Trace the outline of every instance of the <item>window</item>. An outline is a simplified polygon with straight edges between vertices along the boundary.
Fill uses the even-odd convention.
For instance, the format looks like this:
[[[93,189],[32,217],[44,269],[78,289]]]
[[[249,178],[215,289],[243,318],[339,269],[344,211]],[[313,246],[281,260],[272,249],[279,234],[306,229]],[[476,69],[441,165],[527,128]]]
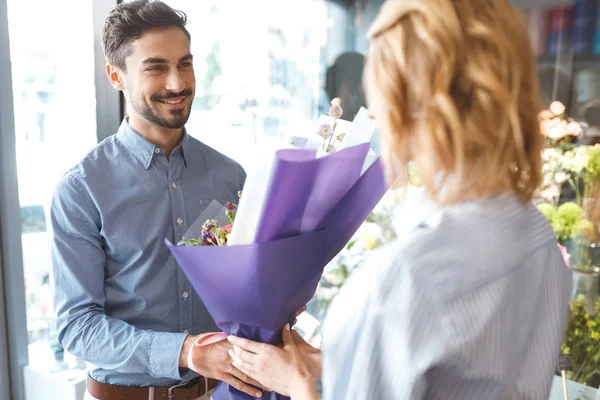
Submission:
[[[62,353],[57,345],[49,277],[51,267],[47,220],[49,203],[54,188],[62,173],[77,162],[96,142],[96,120],[94,74],[94,55],[92,19],[92,1],[71,2],[34,0],[27,2],[8,0],[8,9],[10,48],[12,67],[18,184],[20,205],[28,339],[30,344],[30,365],[62,370],[68,366],[54,359],[60,360]],[[64,11],[67,7],[71,17]]]
[[[196,96],[191,117],[187,125],[188,133],[236,160],[247,168],[253,164],[253,147],[273,143],[294,135],[306,135],[315,132],[319,114],[327,112],[331,95],[326,92],[327,71],[339,55],[354,48],[355,44],[350,35],[354,32],[354,22],[346,6],[332,2],[313,0],[203,1],[165,0],[170,6],[187,14],[196,74]],[[352,79],[354,84],[360,85],[363,57],[357,54],[351,61],[357,73]],[[365,105],[361,95],[360,104]]]

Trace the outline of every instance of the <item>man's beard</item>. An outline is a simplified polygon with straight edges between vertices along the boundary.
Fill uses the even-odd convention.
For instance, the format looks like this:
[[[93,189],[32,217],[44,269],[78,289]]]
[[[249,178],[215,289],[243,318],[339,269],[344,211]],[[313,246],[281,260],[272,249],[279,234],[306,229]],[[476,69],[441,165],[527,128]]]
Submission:
[[[170,129],[179,129],[184,127],[188,120],[191,112],[192,102],[185,108],[174,110],[169,110],[170,115],[173,117],[168,119],[163,117],[148,104],[144,103],[139,103],[131,96],[130,101],[132,107],[136,113],[146,120],[156,125]],[[157,101],[184,96],[190,97],[194,94],[191,89],[185,89],[178,93],[170,93],[166,95],[155,95],[151,97],[151,101]]]

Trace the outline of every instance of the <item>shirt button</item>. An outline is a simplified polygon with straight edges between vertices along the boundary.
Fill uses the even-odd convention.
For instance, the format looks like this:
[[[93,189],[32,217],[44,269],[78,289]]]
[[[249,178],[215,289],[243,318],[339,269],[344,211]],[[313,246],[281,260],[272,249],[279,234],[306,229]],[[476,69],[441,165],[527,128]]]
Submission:
[[[177,187],[177,185],[174,181],[172,184],[173,189],[176,189]]]
[[[189,333],[189,330],[187,329],[186,328],[183,332],[187,334]]]
[[[161,152],[160,148],[155,148],[154,152],[158,154],[159,153]]]
[[[183,296],[184,299],[187,299],[189,295],[188,294],[187,292],[183,292],[182,296]]]
[[[177,219],[177,224],[180,225],[183,223],[183,220],[180,218]]]

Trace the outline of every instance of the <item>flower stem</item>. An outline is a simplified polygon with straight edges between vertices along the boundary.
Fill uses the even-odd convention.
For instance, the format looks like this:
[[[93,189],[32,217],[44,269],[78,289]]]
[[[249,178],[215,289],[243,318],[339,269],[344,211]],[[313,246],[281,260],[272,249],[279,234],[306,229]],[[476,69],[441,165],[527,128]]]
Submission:
[[[575,184],[574,180],[571,178],[568,179],[570,186],[574,189],[576,197],[576,201],[579,206],[582,206],[581,196],[579,188],[579,185]]]
[[[337,126],[337,119],[334,119],[334,122],[331,134],[329,137],[329,140],[326,147],[325,152],[329,152],[331,149],[331,142],[334,136],[335,130]]]

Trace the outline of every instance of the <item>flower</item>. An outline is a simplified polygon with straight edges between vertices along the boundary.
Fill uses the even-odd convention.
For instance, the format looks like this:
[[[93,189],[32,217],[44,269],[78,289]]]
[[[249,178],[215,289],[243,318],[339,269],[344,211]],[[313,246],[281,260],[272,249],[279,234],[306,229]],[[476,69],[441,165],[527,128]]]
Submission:
[[[553,101],[555,102],[552,102],[549,108],[552,113],[556,116],[560,116],[561,115],[565,112],[566,108],[562,103],[558,101]]]
[[[538,119],[540,122],[546,120],[553,118],[554,115],[553,114],[551,111],[546,109],[538,113]]]
[[[193,246],[224,246],[226,245],[231,232],[237,211],[238,205],[230,203],[225,208],[225,213],[231,223],[227,225],[221,226],[216,220],[212,219],[206,220],[203,225],[201,230],[200,237],[184,239],[178,242],[178,245]],[[241,198],[241,190],[238,194],[238,198]]]
[[[229,233],[231,232],[233,225],[234,224],[230,224],[226,225],[220,228],[221,231]]]
[[[325,269],[323,274],[323,278],[333,286],[340,287],[344,282],[348,276],[347,270],[343,263],[338,260],[334,260],[334,261],[328,264]]]
[[[556,198],[560,196],[560,191],[558,187],[553,185],[547,188],[540,193],[540,195],[543,199],[547,201],[551,201]]]
[[[334,106],[341,106],[341,99],[337,97],[331,100],[331,105]]]
[[[341,106],[337,105],[332,105],[329,110],[329,116],[334,117],[332,118],[339,119],[343,114],[343,110]]]
[[[318,131],[318,135],[325,139],[329,138],[332,134],[332,130],[333,131],[330,125],[326,124],[322,124],[321,126],[320,124]]]
[[[383,231],[380,225],[370,222],[365,222],[357,231],[354,236],[363,248],[367,250],[371,250],[377,247],[383,238]]]
[[[573,136],[578,136],[582,131],[581,126],[578,122],[572,121],[567,124],[566,131],[568,135]]]
[[[568,175],[563,172],[559,172],[555,174],[554,179],[557,182],[555,183],[561,184],[565,182],[569,177]]]
[[[570,259],[571,255],[568,252],[566,247],[558,243],[557,244],[560,250],[562,256],[565,263],[568,268],[571,268],[570,263]]]
[[[545,128],[547,130],[546,134],[550,139],[555,140],[559,140],[567,136],[567,128],[568,124],[567,121],[562,120],[559,118],[555,118],[550,121],[550,125]]]
[[[551,204],[542,203],[537,206],[538,210],[544,215],[549,222],[553,222],[552,221],[554,217],[555,209]]]
[[[544,149],[542,153],[542,157],[543,161],[547,161],[554,160],[558,159],[560,154],[559,153],[555,148],[546,148],[548,149]]]
[[[577,232],[578,222],[582,219],[583,212],[582,208],[577,204],[572,202],[566,202],[557,208],[551,222],[553,228],[559,241],[563,241],[567,239]]]

